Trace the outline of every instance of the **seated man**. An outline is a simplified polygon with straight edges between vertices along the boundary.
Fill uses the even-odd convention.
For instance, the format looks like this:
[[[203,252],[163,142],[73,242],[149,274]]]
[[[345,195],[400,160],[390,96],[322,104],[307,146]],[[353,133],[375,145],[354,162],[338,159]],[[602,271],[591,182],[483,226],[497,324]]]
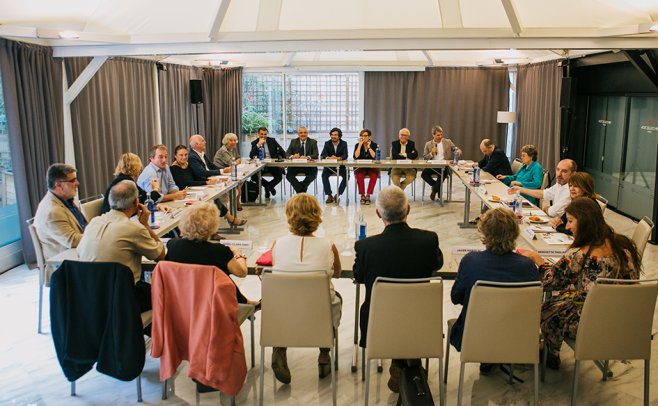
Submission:
[[[478,226],[482,241],[486,247],[485,251],[468,253],[463,258],[460,263],[456,279],[451,291],[451,298],[453,303],[463,305],[461,312],[451,331],[450,342],[457,350],[461,352],[462,338],[471,290],[476,281],[517,282],[540,281],[540,275],[532,260],[514,252],[516,239],[519,235],[519,226],[513,213],[508,208],[497,208],[488,211],[482,216]],[[488,373],[492,369],[492,364],[481,364],[480,369],[481,373]]]
[[[148,225],[148,221],[150,213],[146,207],[139,203],[137,187],[134,182],[125,179],[112,187],[109,194],[110,212],[94,218],[89,224],[77,250],[81,261],[116,262],[123,264],[130,268],[133,273],[136,286],[137,300],[140,306],[140,312],[151,310],[151,302],[150,285],[140,280],[142,272],[141,266],[142,256],[158,261],[164,259],[165,255],[164,246]],[[136,214],[139,222],[131,222],[131,217]]]
[[[442,127],[436,125],[432,127],[432,133],[433,139],[426,143],[424,149],[423,158],[427,160],[444,160],[448,161],[452,160],[455,153],[461,155],[461,150],[449,139],[444,137],[444,133]],[[442,181],[446,179],[450,172],[448,167],[442,168],[428,168],[423,170],[421,174],[422,179],[432,187],[430,197],[434,201],[437,195],[442,199],[442,182],[438,181],[439,176]],[[437,180],[433,179],[437,176]]]
[[[353,275],[356,282],[365,284],[366,291],[365,300],[360,310],[360,323],[361,331],[360,346],[365,347],[367,334],[369,310],[372,288],[376,278],[380,276],[395,278],[421,278],[430,277],[433,272],[441,268],[443,264],[443,258],[437,234],[434,232],[411,228],[406,222],[410,207],[407,197],[400,188],[393,186],[387,186],[379,194],[376,201],[376,212],[386,226],[382,233],[355,242],[355,261],[353,267]],[[399,391],[400,368],[403,364],[403,360],[393,360],[390,369],[391,376],[388,382],[389,388],[395,392]]]
[[[320,155],[322,159],[328,159],[347,160],[348,156],[348,150],[347,143],[342,140],[342,131],[338,128],[333,128],[330,132],[330,140],[326,141]],[[328,196],[326,200],[327,205],[338,201],[338,196],[342,195],[346,188],[347,176],[347,172],[345,166],[341,166],[338,171],[338,175],[342,178],[336,196],[333,196],[329,177],[336,174],[335,168],[324,168],[322,172],[322,177],[324,194]]]
[[[258,158],[259,156],[259,149],[263,148],[263,158],[281,159],[285,158],[285,152],[278,142],[274,138],[268,137],[268,130],[265,126],[258,129],[258,139],[252,141],[251,145],[252,147],[249,155],[251,159]],[[270,198],[270,195],[276,195],[276,187],[281,181],[285,172],[283,168],[272,167],[268,167],[262,171],[261,175],[269,174],[273,178],[270,182],[262,178],[262,184],[265,190],[265,199]]]
[[[50,166],[47,171],[47,183],[48,191],[39,204],[34,219],[34,224],[46,258],[54,256],[68,249],[77,247],[83,235],[87,222],[79,207],[75,204],[74,199],[77,193],[78,181],[75,168],[65,164],[57,163]]]
[[[286,155],[291,159],[305,158],[308,160],[317,160],[319,155],[318,152],[317,141],[308,137],[308,130],[304,127],[298,127],[298,138],[292,140],[287,150]],[[307,167],[289,167],[287,170],[286,179],[290,182],[296,193],[303,193],[307,192],[308,186],[316,179],[318,170],[314,165]],[[300,183],[297,179],[298,174],[303,174],[305,177]]]
[[[137,185],[148,193],[154,190],[153,183],[159,188],[160,198],[157,203],[186,198],[186,190],[180,190],[176,184],[171,173],[168,163],[168,152],[167,147],[161,144],[157,144],[152,147],[149,153],[149,158],[150,162],[142,171],[137,180]]]
[[[503,150],[495,145],[490,139],[484,139],[480,145],[480,149],[484,156],[477,164],[481,170],[489,173],[495,177],[498,175],[512,175],[512,169],[509,160]]]
[[[399,140],[392,142],[392,160],[401,160],[408,159],[413,160],[418,157],[418,153],[415,147],[415,143],[409,139],[410,135],[410,131],[406,128],[404,128],[399,131]],[[392,183],[404,190],[406,186],[414,182],[416,177],[416,169],[412,168],[393,168],[390,174]],[[403,181],[400,181],[401,177],[405,177]]]

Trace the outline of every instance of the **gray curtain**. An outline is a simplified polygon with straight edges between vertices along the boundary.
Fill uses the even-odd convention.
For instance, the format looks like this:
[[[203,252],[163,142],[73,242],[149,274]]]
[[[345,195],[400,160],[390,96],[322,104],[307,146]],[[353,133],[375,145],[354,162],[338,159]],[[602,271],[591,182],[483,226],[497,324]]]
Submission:
[[[221,147],[224,134],[231,132],[239,136],[241,127],[242,103],[242,67],[225,69],[204,69],[203,73],[205,137],[207,144],[206,149],[210,156],[214,156],[215,152]],[[250,151],[240,151],[244,155]]]
[[[47,191],[46,174],[49,164],[64,161],[64,132],[62,114],[63,97],[61,80],[62,76],[61,63],[53,58],[51,48],[0,39],[0,69],[7,121],[9,140],[16,192],[24,258],[27,263],[33,263],[35,259],[34,252],[25,221],[33,216],[40,200]]]
[[[202,79],[204,71],[200,68],[171,64],[166,64],[168,71],[158,70],[158,78],[162,140],[163,144],[169,147],[172,154],[175,147],[180,144],[187,145],[190,136],[197,132],[197,108],[199,121],[198,133],[204,134],[203,115],[203,105],[196,106],[190,103],[190,79]]]
[[[520,150],[523,145],[532,144],[538,148],[538,161],[543,168],[552,172],[559,160],[560,98],[560,87],[561,69],[558,65],[559,61],[549,61],[541,63],[522,66],[518,68],[517,91],[518,98],[517,103],[517,156],[520,156]]]
[[[479,142],[485,138],[490,138],[498,145],[505,147],[505,126],[496,123],[496,111],[508,109],[509,80],[506,68],[429,68],[423,72],[365,72],[365,127],[372,131],[374,141],[383,146],[382,151],[388,153],[392,141],[397,139],[399,129],[406,127],[411,130],[411,138],[420,147],[431,138],[431,126],[440,124],[448,137],[463,150],[465,159],[480,159]]]
[[[80,181],[79,194],[82,198],[104,193],[113,176],[113,172],[120,155],[126,152],[133,152],[141,157],[145,166],[148,162],[147,155],[150,148],[157,141],[154,90],[154,82],[153,67],[156,62],[122,58],[107,60],[96,74],[73,102],[71,108],[76,164]],[[71,58],[66,60],[68,83],[72,84],[89,62],[90,58]]]

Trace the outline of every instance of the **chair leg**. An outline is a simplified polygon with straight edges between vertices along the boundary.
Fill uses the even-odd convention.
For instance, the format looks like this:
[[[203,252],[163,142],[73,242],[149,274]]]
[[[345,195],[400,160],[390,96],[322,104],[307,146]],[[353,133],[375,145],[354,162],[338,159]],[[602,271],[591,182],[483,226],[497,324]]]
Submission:
[[[513,364],[509,364],[509,369],[508,384],[512,385],[514,381],[513,382],[514,373],[513,368]]]
[[[428,373],[429,369],[429,358],[426,358],[425,367],[425,369]],[[439,370],[441,369],[439,366]]]
[[[370,375],[370,370],[371,360],[368,360],[364,372],[366,376],[365,381],[365,406],[368,406],[369,400],[369,395]]]
[[[447,385],[448,375],[449,360],[450,354],[450,339],[452,328],[451,326],[448,330],[446,340],[446,346],[445,353],[446,357],[444,366],[443,383]],[[441,366],[438,367],[441,368]]]
[[[571,406],[576,406],[577,404],[577,391],[578,375],[579,371],[580,361],[576,360],[575,362],[574,369],[574,374],[573,378],[572,391]]]
[[[379,359],[377,361],[377,371],[378,373],[382,373],[383,371],[382,361],[383,360]]]
[[[539,405],[539,364],[535,364],[534,367],[534,405],[537,406]]]
[[[644,360],[645,365],[644,370],[644,403],[643,401],[644,406],[649,406],[650,383],[650,359],[645,359],[647,360]]]
[[[365,348],[362,348],[361,351],[362,359],[361,363],[362,377],[362,381],[364,381],[366,376],[366,372],[365,370],[366,366],[365,353]]]
[[[235,396],[234,396],[230,398],[230,405],[232,406],[236,406],[236,400]]]
[[[75,381],[74,381],[70,383],[70,396],[76,396],[76,385]]]
[[[336,371],[338,368],[338,344],[339,346],[338,337],[338,332],[337,328],[334,328],[334,356],[335,360],[334,361]]]
[[[329,352],[330,362],[331,367],[332,385],[332,394],[333,406],[337,406],[337,391],[336,374],[336,370],[334,360],[331,359],[331,352]]]
[[[166,400],[168,396],[167,393],[167,386],[168,380],[164,380],[162,383],[162,397],[161,395],[162,400]]]
[[[260,357],[260,379],[259,386],[260,384],[259,393],[259,406],[263,406],[264,398],[264,367],[265,363],[264,359],[265,355],[265,351],[263,346],[261,346]]]
[[[443,359],[439,357],[439,365],[438,369],[439,375],[439,394],[440,406],[444,406],[445,404],[445,399],[443,379],[442,372]],[[426,369],[426,370],[428,374],[428,381],[429,379],[429,369]]]
[[[136,378],[137,396],[137,400],[140,404],[142,401],[142,394],[141,379],[141,375]]]
[[[39,285],[39,290],[38,311],[38,334],[42,334],[42,315],[43,295],[43,285],[41,282]]]
[[[249,316],[250,323],[251,341],[251,368],[255,368],[255,348],[254,327],[254,319],[255,317],[253,313]]]
[[[544,347],[543,358],[541,361],[541,382],[544,382],[545,380],[546,367],[547,359],[547,354],[548,350],[546,345],[544,341]]]
[[[462,396],[463,388],[464,372],[464,368],[465,364],[461,361],[460,368],[460,373],[458,391],[458,396],[457,405],[460,406],[462,405]]]

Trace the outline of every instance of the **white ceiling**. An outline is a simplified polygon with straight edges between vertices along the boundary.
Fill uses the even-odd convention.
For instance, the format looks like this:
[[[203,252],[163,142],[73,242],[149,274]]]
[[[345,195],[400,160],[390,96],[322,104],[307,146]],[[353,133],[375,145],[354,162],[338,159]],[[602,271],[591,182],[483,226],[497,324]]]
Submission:
[[[213,61],[228,61],[228,65],[260,69],[304,69],[414,70],[432,66],[492,66],[497,59],[507,64],[521,64],[608,50],[658,48],[658,33],[649,30],[654,22],[658,23],[658,0],[407,0],[196,0],[185,2],[174,0],[67,0],[0,0],[0,36],[54,46],[54,56],[153,56],[166,62],[208,66]],[[79,39],[65,40],[58,38],[63,30],[75,31]]]

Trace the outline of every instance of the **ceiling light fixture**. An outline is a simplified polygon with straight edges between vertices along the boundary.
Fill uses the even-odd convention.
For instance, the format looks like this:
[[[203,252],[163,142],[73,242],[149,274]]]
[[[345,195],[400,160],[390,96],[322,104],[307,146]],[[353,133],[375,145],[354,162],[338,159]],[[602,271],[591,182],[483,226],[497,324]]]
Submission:
[[[655,23],[649,27],[649,31],[655,32],[658,31],[658,23]]]
[[[79,37],[80,37],[78,32],[70,30],[66,30],[64,31],[60,31],[58,34],[60,39],[79,39]]]

